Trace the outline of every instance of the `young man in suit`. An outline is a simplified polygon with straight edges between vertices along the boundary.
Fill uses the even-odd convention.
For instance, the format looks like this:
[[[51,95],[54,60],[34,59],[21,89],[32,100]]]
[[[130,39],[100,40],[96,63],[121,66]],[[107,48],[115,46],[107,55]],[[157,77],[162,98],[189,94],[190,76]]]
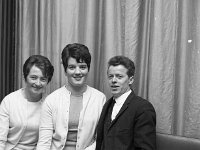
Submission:
[[[107,72],[109,84],[113,97],[108,100],[104,106],[102,111],[98,125],[97,132],[96,150],[156,150],[156,114],[154,108],[150,102],[142,98],[135,95],[131,88],[130,88],[134,81],[134,77],[135,69],[134,62],[128,58],[124,56],[115,56],[109,60],[108,64],[108,68]]]

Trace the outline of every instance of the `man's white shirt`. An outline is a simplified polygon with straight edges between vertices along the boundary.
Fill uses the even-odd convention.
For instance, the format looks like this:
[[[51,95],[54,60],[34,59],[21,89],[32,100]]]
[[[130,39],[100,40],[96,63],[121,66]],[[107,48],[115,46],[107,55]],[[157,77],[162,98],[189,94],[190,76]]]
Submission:
[[[131,90],[129,90],[129,91],[123,94],[119,97],[115,99],[115,103],[113,107],[111,118],[111,120],[114,120],[115,118],[119,112],[122,106],[127,98],[131,92]]]

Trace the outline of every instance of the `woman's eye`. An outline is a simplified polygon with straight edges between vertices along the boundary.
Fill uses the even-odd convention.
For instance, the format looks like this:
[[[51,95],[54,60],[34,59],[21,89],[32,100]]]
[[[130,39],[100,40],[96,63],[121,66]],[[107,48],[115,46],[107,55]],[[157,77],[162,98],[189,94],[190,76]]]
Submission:
[[[84,66],[80,66],[80,69],[86,69],[87,67],[85,64]]]
[[[43,82],[47,82],[47,78],[42,78],[41,81]]]
[[[34,80],[37,78],[33,76],[30,78]]]
[[[75,66],[68,66],[68,69],[75,69]]]

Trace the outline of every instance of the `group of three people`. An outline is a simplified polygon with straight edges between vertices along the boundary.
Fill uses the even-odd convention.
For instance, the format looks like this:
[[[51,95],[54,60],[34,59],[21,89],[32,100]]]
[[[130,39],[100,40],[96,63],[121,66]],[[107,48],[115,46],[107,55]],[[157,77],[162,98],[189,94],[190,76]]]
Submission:
[[[69,44],[63,49],[61,56],[64,69],[67,80],[66,84],[53,92],[46,97],[43,96],[46,86],[52,79],[54,68],[50,62],[46,57],[39,55],[30,56],[23,65],[23,73],[26,85],[25,87],[14,92],[6,96],[2,101],[0,107],[0,150],[90,150],[156,150],[156,113],[151,103],[135,95],[131,87],[134,81],[134,77],[135,69],[134,62],[127,57],[123,56],[115,56],[110,59],[108,63],[108,68],[107,72],[108,80],[113,97],[107,100],[105,95],[101,92],[89,86],[86,81],[90,69],[91,57],[89,50],[85,45],[77,43]]]

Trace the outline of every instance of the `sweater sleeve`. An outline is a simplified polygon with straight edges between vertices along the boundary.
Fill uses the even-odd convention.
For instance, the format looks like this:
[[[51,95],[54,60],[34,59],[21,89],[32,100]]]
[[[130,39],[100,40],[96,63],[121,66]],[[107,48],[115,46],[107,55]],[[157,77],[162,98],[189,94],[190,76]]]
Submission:
[[[39,139],[37,144],[37,148],[35,149],[40,150],[48,150],[50,149],[52,140],[53,132],[52,109],[50,104],[45,100],[45,102],[43,104],[41,117],[39,131]]]
[[[96,140],[95,142],[83,150],[95,150],[96,146]]]
[[[134,133],[135,147],[139,148],[137,149],[148,150],[155,150],[156,142],[156,114],[154,109],[152,105],[148,103],[147,103],[138,109],[138,114],[136,119]]]
[[[6,141],[7,141],[7,137],[9,129],[9,106],[8,101],[5,97],[1,103],[0,108],[0,150],[4,150]]]
[[[95,130],[95,134],[94,138],[95,138],[93,143],[89,146],[84,149],[85,150],[95,150],[96,146],[96,142],[97,134]],[[101,113],[104,105],[106,101],[106,96],[103,94],[101,101],[102,102],[99,108],[100,108],[100,110],[99,117],[100,118]],[[99,120],[98,118],[98,122]]]

